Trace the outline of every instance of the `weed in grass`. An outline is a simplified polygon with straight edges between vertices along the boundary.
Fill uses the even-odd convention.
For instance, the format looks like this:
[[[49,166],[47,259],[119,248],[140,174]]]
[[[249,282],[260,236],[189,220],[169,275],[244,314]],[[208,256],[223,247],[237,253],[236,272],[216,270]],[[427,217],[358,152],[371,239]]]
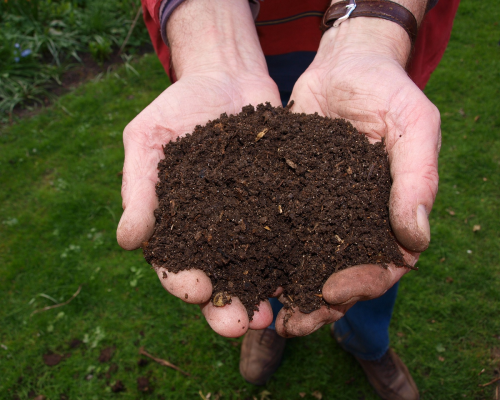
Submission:
[[[80,53],[89,52],[95,60],[101,63],[120,47],[124,41],[140,1],[135,2],[131,10],[129,1],[121,0],[103,2],[94,0],[81,2],[41,0],[10,0],[0,2],[0,122],[7,122],[14,108],[21,106],[27,107],[36,104],[42,105],[46,99],[54,100],[47,89],[55,84],[60,84],[61,74],[75,62],[81,62]],[[144,24],[140,23],[133,31],[127,42],[127,50],[132,53],[149,40]]]
[[[111,47],[111,43],[109,40],[98,35],[94,35],[93,40],[89,42],[89,49],[91,53],[95,60],[102,63],[104,61],[108,58],[112,51]]]

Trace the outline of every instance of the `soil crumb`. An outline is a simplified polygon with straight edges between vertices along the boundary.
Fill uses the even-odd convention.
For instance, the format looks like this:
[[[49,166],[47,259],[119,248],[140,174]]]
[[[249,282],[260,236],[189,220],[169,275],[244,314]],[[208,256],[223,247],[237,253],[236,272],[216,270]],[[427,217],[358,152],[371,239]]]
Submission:
[[[142,392],[145,392],[150,393],[153,391],[148,378],[146,377],[139,377],[138,379],[137,377],[137,382],[138,390]]]
[[[126,391],[126,387],[125,386],[122,382],[123,381],[117,380],[114,384],[113,386],[112,384],[111,390],[113,393],[117,393],[121,392]]]
[[[230,303],[232,296],[238,297],[246,308],[251,319],[260,301],[265,300],[280,286],[284,289],[282,298],[286,307],[298,307],[301,312],[309,313],[326,304],[321,295],[323,284],[331,274],[355,265],[370,264],[406,266],[390,227],[388,206],[391,183],[388,159],[384,143],[370,144],[367,138],[346,121],[290,112],[289,108],[274,108],[269,103],[255,107],[248,105],[237,115],[226,115],[195,128],[194,132],[164,146],[165,158],[158,164],[159,178],[156,188],[160,206],[155,212],[156,222],[154,234],[143,247],[146,260],[156,268],[163,267],[172,272],[194,268],[202,270],[210,277],[213,285],[212,300],[218,307]]]
[[[137,363],[138,366],[141,367],[147,366],[149,363],[150,362],[146,359],[142,358],[140,358]]]
[[[80,340],[76,338],[73,338],[69,344],[69,347],[72,349],[78,348],[83,342]]]
[[[111,359],[114,353],[115,349],[114,347],[109,347],[102,349],[99,356],[98,361],[102,363],[109,362]]]
[[[55,366],[59,364],[63,359],[64,358],[62,355],[56,354],[44,354],[43,356],[43,360],[46,365],[49,366]]]

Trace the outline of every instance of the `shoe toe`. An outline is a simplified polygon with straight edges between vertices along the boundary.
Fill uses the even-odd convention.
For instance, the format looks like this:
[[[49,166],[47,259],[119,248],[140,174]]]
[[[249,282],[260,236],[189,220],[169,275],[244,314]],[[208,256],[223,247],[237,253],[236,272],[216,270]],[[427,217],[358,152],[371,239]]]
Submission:
[[[246,381],[255,385],[265,385],[272,375],[280,365],[284,350],[286,340],[278,335],[275,330],[269,329],[261,330],[249,330],[245,336],[242,344],[239,369],[241,374]]]

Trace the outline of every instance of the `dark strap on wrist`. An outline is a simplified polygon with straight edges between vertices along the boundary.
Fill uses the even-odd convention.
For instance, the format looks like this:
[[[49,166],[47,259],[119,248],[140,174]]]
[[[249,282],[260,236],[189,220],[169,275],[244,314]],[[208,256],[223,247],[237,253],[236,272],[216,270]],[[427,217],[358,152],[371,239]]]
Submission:
[[[413,47],[417,35],[418,27],[417,22],[413,14],[403,6],[389,0],[357,0],[356,7],[351,13],[349,18],[362,17],[372,17],[385,19],[396,23],[402,27],[408,33]],[[350,3],[346,1],[340,1],[330,6],[324,15],[321,26],[322,30],[325,31],[333,26],[336,20],[342,17],[346,14],[346,5]]]

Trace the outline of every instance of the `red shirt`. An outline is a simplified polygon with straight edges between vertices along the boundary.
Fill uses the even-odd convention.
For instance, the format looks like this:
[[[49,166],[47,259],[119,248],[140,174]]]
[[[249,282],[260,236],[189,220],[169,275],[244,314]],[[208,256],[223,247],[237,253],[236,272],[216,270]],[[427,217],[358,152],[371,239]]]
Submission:
[[[320,26],[322,16],[330,4],[330,0],[265,0],[260,3],[260,10],[256,23],[258,35],[265,55],[277,55],[303,51],[317,51],[322,34]],[[411,59],[407,71],[412,80],[423,90],[431,75],[439,63],[447,46],[451,33],[453,22],[460,0],[440,0],[434,8],[427,13],[421,24]],[[157,54],[168,75],[175,80],[170,63],[170,51],[161,38],[160,30],[159,11],[161,0],[142,0],[145,22]]]

